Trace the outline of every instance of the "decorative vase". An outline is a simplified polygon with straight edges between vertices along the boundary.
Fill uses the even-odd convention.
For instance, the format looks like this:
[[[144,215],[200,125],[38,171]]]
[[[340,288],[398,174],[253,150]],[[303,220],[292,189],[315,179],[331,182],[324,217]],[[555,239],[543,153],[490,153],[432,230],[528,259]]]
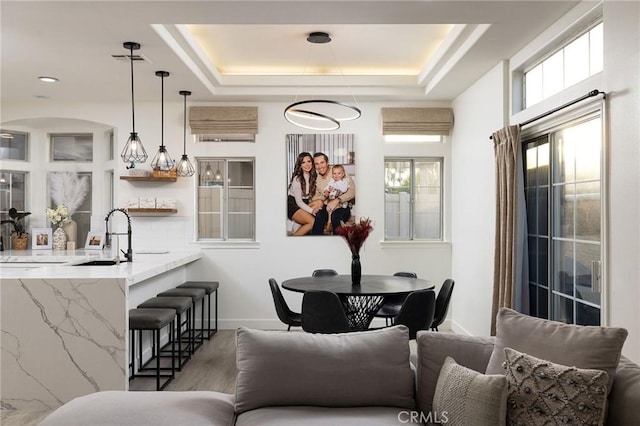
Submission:
[[[52,241],[52,246],[53,250],[66,250],[67,235],[64,230],[63,227],[59,227],[54,231]]]
[[[360,256],[358,255],[353,255],[352,257],[351,270],[352,281],[352,285],[360,285],[361,281],[361,269]]]
[[[12,233],[11,237],[12,243],[12,247],[11,245],[12,250],[26,250],[27,246],[28,238],[28,234],[26,233],[20,234],[20,235],[16,233]]]
[[[67,238],[67,242],[73,242],[75,245],[77,242],[77,224],[74,220],[70,220],[68,223],[64,224],[62,228],[66,234]]]

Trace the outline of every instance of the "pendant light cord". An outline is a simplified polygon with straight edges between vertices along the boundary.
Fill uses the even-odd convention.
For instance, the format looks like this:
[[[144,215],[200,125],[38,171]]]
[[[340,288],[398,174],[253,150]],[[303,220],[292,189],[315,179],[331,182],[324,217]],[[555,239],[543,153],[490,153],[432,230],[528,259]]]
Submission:
[[[164,147],[164,74],[161,74],[161,146]]]
[[[132,108],[132,133],[135,133],[135,119],[134,98],[134,83],[133,62],[133,43],[130,48],[130,56],[131,78],[131,86]]]
[[[187,95],[186,92],[183,96],[184,101],[183,114],[183,154],[187,155],[186,154],[186,99]]]

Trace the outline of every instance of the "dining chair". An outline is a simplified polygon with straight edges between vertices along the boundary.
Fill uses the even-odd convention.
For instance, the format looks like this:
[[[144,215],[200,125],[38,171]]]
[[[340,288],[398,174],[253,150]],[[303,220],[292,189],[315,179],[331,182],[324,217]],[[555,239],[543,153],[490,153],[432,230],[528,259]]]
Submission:
[[[331,276],[338,275],[337,271],[336,271],[332,269],[317,269],[313,271],[312,276],[314,277]]]
[[[338,333],[342,333],[352,331],[349,326],[347,318],[341,302],[338,296],[332,292],[316,290],[311,290],[304,293],[302,304],[302,327],[304,331],[312,333],[323,333],[327,334]]]
[[[407,296],[406,294],[397,294],[393,295],[386,296],[383,304],[376,313],[373,317],[385,318],[386,325],[388,326],[393,324],[393,318],[398,315],[403,303]],[[406,277],[411,278],[417,278],[417,274],[413,272],[395,272],[394,276]]]
[[[436,296],[432,289],[415,291],[409,294],[405,300],[397,316],[394,318],[393,325],[406,325],[409,329],[410,339],[415,339],[417,331],[422,330],[428,330],[431,326],[434,318],[435,308],[435,302]]]
[[[276,280],[272,278],[269,279],[269,284],[273,298],[275,307],[278,317],[284,324],[288,325],[288,332],[292,326],[301,327],[302,325],[302,315],[293,311],[289,308]]]
[[[446,279],[440,289],[436,300],[435,307],[435,312],[433,321],[431,325],[431,330],[438,331],[438,327],[443,323],[446,317],[451,297],[455,282],[451,279]]]

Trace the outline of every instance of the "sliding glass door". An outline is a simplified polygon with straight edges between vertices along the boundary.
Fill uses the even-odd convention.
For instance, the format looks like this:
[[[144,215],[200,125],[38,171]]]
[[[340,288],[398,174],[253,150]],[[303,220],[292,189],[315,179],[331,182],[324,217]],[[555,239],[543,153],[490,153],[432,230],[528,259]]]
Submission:
[[[573,120],[546,131],[531,135],[524,140],[525,191],[527,203],[529,266],[529,281],[530,313],[535,316],[574,324],[589,325],[601,325],[602,256],[603,252],[602,223],[602,117],[601,110]]]

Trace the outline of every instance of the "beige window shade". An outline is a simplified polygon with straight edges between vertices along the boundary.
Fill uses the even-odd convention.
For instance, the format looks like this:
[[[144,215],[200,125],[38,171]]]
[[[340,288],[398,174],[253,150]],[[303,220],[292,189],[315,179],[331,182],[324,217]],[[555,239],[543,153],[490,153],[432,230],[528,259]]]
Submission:
[[[382,131],[383,135],[449,135],[450,131],[453,126],[453,112],[451,108],[382,108]]]
[[[258,107],[210,107],[190,107],[189,114],[189,123],[192,134],[203,135],[254,135],[258,133]]]

